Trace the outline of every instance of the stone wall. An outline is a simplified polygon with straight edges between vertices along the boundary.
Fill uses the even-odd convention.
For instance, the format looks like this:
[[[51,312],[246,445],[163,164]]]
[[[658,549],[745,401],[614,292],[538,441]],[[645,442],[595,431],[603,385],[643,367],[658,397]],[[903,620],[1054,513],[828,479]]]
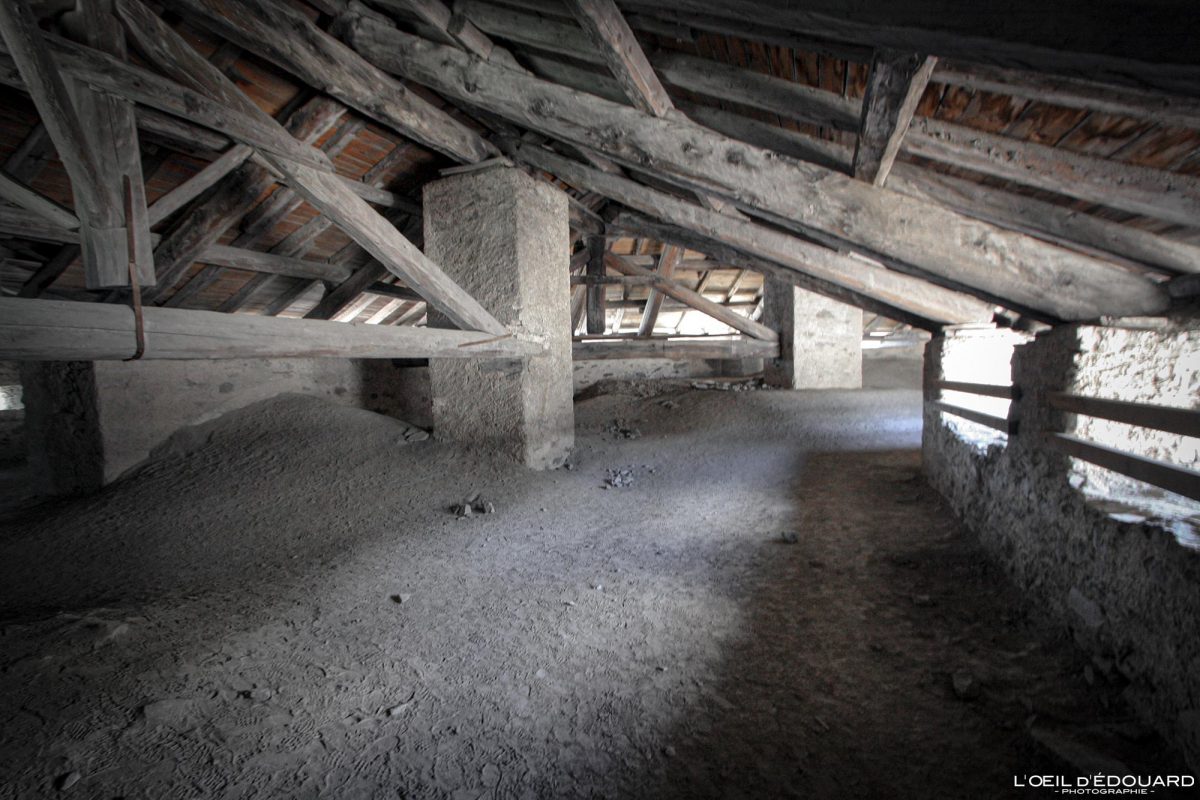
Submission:
[[[354,360],[327,358],[116,362],[34,362],[25,365],[22,374],[26,395],[31,465],[39,494],[61,494],[91,490],[110,482],[147,458],[151,451],[179,429],[209,421],[235,409],[287,392],[310,395],[400,418],[419,427],[431,426],[428,368],[399,366],[388,360]]]
[[[952,338],[934,339],[927,348],[923,455],[925,475],[1027,594],[1031,606],[1066,624],[1106,679],[1126,683],[1130,705],[1181,749],[1193,767],[1200,765],[1200,636],[1200,554],[1187,519],[1156,519],[1116,512],[1079,492],[1071,459],[1047,448],[1039,432],[1049,430],[1071,431],[1075,416],[1049,410],[1045,396],[1056,389],[1098,395],[1119,352],[1146,362],[1137,369],[1140,382],[1180,358],[1182,340],[1148,333],[1133,350],[1125,332],[1100,327],[1064,326],[1013,349],[1012,379],[1022,392],[1013,409],[1021,427],[1016,435],[982,443],[965,436],[953,418],[929,406],[938,393],[931,383],[943,377],[942,357],[963,343]]]

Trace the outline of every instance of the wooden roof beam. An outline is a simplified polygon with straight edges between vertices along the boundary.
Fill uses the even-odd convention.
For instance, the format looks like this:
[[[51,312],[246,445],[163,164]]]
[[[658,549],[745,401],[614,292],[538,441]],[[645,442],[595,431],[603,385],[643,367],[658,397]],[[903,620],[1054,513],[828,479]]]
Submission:
[[[394,71],[444,93],[469,101],[540,133],[597,150],[617,160],[732,199],[839,238],[865,253],[884,253],[934,276],[1041,310],[1060,319],[1088,319],[1103,315],[1159,313],[1169,302],[1160,288],[1115,266],[974,220],[941,207],[857,182],[820,167],[791,161],[679,119],[665,120],[529,76],[502,70],[364,18],[346,20],[345,33],[352,44],[369,58]],[[1069,293],[1057,288],[1069,284]]]
[[[332,220],[390,271],[403,279],[442,311],[459,327],[503,334],[508,330],[400,233],[397,229],[342,183],[333,173],[273,155],[265,156],[292,184],[308,202]],[[175,32],[136,0],[119,0],[120,13],[143,52],[172,77],[235,107],[242,113],[260,118],[274,139],[292,139],[285,129],[261,111],[222,74],[200,56]]]
[[[518,358],[538,353],[541,346],[512,338],[498,338],[485,331],[357,325],[311,320],[294,320],[150,307],[143,310],[146,335],[145,359],[206,359],[272,357],[409,358]],[[135,355],[135,320],[127,307],[115,304],[0,298],[0,358],[15,360],[123,360]]]
[[[861,121],[853,162],[853,176],[880,187],[885,184],[917,106],[924,92],[936,63],[936,58],[913,53],[879,49],[874,54],[862,107]]]
[[[651,336],[656,326],[658,317],[665,296],[663,292],[655,286],[651,287],[639,326],[638,333],[642,336]],[[682,248],[669,244],[664,244],[656,265],[655,275],[664,278],[671,278],[678,265],[683,252]]]
[[[624,17],[613,0],[567,0],[577,20],[634,106],[657,117],[663,117],[673,109],[673,104],[646,57]]]
[[[445,112],[405,89],[403,85],[370,64],[318,27],[302,14],[278,0],[167,0],[166,5],[206,28],[298,76],[311,86],[327,93],[367,116],[411,139],[463,162],[472,163],[495,155],[495,150],[478,134]]]

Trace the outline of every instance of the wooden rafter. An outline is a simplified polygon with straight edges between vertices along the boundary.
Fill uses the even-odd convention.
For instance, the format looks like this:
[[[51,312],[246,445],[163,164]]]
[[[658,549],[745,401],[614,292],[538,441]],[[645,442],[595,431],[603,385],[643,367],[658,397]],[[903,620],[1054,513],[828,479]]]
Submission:
[[[642,50],[624,17],[613,0],[568,0],[568,4],[575,13],[577,20],[594,45],[631,102],[645,112],[662,117],[673,109],[673,104]]]
[[[662,306],[664,295],[662,291],[652,286],[639,326],[638,333],[642,336],[648,336],[652,334],[657,323],[658,316]],[[655,274],[663,278],[671,278],[678,265],[683,252],[681,248],[668,244],[664,244],[656,265]]]
[[[861,124],[853,161],[853,174],[857,178],[881,187],[885,184],[917,106],[924,92],[936,63],[936,58],[915,53],[890,51],[881,49],[874,54],[862,108]]]
[[[817,166],[791,162],[703,128],[674,119],[666,121],[529,76],[503,71],[485,62],[470,62],[458,51],[434,45],[367,18],[346,19],[345,32],[352,44],[371,60],[434,89],[471,102],[541,133],[595,149],[628,164],[651,165],[665,178],[725,195],[815,232],[831,235],[865,253],[880,254],[938,278],[1063,319],[1087,319],[1106,314],[1160,313],[1169,303],[1162,289],[1115,266],[974,220],[941,207],[857,182]],[[1070,293],[1055,290],[1069,283]]]

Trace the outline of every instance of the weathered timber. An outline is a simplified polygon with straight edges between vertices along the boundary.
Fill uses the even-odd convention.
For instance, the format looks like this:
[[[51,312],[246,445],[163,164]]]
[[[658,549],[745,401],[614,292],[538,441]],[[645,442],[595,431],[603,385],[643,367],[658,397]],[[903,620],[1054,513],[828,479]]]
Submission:
[[[1164,125],[1200,130],[1200,98],[1168,94],[1090,80],[956,60],[942,60],[937,64],[932,81],[1004,95],[1009,95],[1068,108],[1080,109],[1147,120]]]
[[[204,192],[242,164],[254,151],[245,145],[235,145],[217,159],[207,165],[196,174],[155,201],[148,209],[148,218],[152,226],[162,221]]]
[[[714,337],[713,341],[646,339],[615,339],[611,341],[577,341],[573,343],[573,360],[595,360],[641,358],[653,358],[679,360],[706,359],[777,358],[780,354],[778,341],[773,342],[755,339],[718,339]]]
[[[885,184],[917,106],[924,92],[936,63],[936,58],[920,54],[880,49],[874,54],[862,108],[861,124],[853,162],[854,177],[878,186]]]
[[[1200,96],[1200,60],[1195,47],[1194,25],[1184,24],[1195,7],[1187,0],[1150,4],[1129,2],[1097,3],[1047,3],[1040,0],[1013,0],[1001,8],[982,4],[946,4],[940,0],[911,0],[902,4],[889,0],[865,0],[851,4],[838,0],[671,0],[668,6],[691,15],[710,15],[726,20],[726,27],[709,29],[731,34],[749,21],[780,36],[795,34],[846,43],[894,49],[1128,85],[1188,96]]]
[[[619,255],[608,253],[606,257],[606,264],[612,269],[623,274],[655,278],[654,289],[730,327],[754,338],[766,341],[778,341],[778,335],[775,331],[742,315],[738,314],[725,306],[705,298],[701,292],[692,290],[673,280],[625,261]]]
[[[37,214],[49,223],[60,227],[71,228],[79,227],[79,220],[71,211],[34,190],[24,183],[13,178],[5,171],[0,171],[0,197],[20,207]]]
[[[614,216],[609,224],[612,231],[626,235],[652,238],[658,241],[675,244],[693,251],[705,253],[718,260],[722,266],[749,269],[765,275],[773,275],[784,281],[820,295],[931,331],[936,331],[944,323],[883,302],[877,299],[811,276],[795,269],[746,252],[719,241],[678,226],[669,224],[632,212],[622,211]],[[980,305],[980,320],[988,319],[989,308]]]
[[[531,129],[599,151],[623,163],[638,166],[650,165],[663,175],[736,200],[838,238],[862,252],[887,255],[930,274],[1065,319],[1090,319],[1096,316],[1159,313],[1169,302],[1161,288],[1112,265],[880,188],[869,186],[815,165],[801,163],[739,142],[682,119],[661,120],[628,107],[469,59],[459,51],[432,44],[367,18],[345,19],[344,34],[359,51],[380,65],[436,90],[483,107]]]
[[[650,336],[653,332],[657,323],[658,315],[662,306],[664,295],[662,291],[656,288],[652,287],[647,299],[645,308],[639,324],[639,335]],[[664,278],[671,278],[678,264],[683,251],[679,247],[668,244],[664,244],[655,269],[655,274]]]
[[[510,337],[500,339],[491,333],[467,330],[384,327],[306,320],[294,320],[153,307],[143,309],[147,359],[210,359],[264,357],[415,358],[514,358],[536,354],[540,346]],[[0,298],[0,358],[14,360],[117,360],[132,357],[136,348],[134,315],[128,307],[115,304]]]
[[[912,133],[904,142],[904,152],[1099,204],[1184,225],[1200,226],[1200,178],[1074,153],[1064,149],[1010,138],[927,118],[913,121]]]
[[[466,50],[486,60],[492,56],[495,45],[483,32],[461,14],[456,15],[454,11],[439,0],[380,0],[381,5],[406,11],[428,26],[440,32],[450,41],[456,42]]]
[[[651,61],[665,81],[680,88],[714,97],[737,97],[740,103],[804,122],[849,131],[858,131],[860,124],[860,104],[831,92],[719,62],[680,53],[662,53]]]
[[[117,220],[125,238],[125,246],[112,257],[101,260],[105,274],[88,274],[88,286],[92,288],[129,286],[129,263],[135,263],[137,281],[142,287],[156,282],[140,148],[133,104],[127,100],[77,83],[73,95],[74,102],[92,146],[95,162],[101,173],[101,187],[107,202],[117,208]],[[72,38],[120,60],[125,60],[127,55],[124,32],[113,11],[113,0],[77,0],[75,9],[59,18],[62,26]],[[96,268],[85,259],[85,271]]]
[[[517,151],[518,158],[555,174],[565,181],[602,193],[627,206],[805,274],[874,298],[926,319],[947,323],[985,320],[991,317],[990,307],[967,296],[803,240],[763,225],[715,212],[617,176],[606,174],[540,149],[521,146]]]
[[[601,285],[593,284],[586,289],[586,329],[588,333],[599,334],[604,332],[606,323],[605,293]],[[596,280],[605,277],[605,255],[608,243],[603,235],[590,237],[587,241],[587,254],[586,275]]]
[[[83,236],[83,259],[87,284],[92,287],[129,284],[129,239],[123,224],[123,203],[114,204],[109,169],[101,163],[90,136],[68,90],[64,76],[44,40],[36,21],[24,0],[11,0],[0,4],[0,33],[22,81],[29,92],[70,179],[76,214]],[[117,187],[119,200],[122,187]]]
[[[410,242],[388,221],[348,188],[332,173],[270,154],[266,156],[275,168],[287,175],[291,184],[308,202],[329,218],[389,270],[413,287],[463,329],[483,330],[499,335],[507,330],[474,299],[448,278],[442,270]],[[135,0],[119,0],[122,16],[144,53],[155,53],[155,63],[174,78],[239,106],[241,111],[251,116],[257,115],[273,132],[274,138],[295,141],[284,128],[261,111],[218,70],[202,58],[174,31]]]
[[[1108,259],[1114,256],[1161,270],[1188,272],[1200,270],[1200,247],[1055,204],[988,187],[981,184],[901,162],[894,165],[888,188],[919,199],[947,206],[963,214]],[[716,109],[681,104],[680,108],[696,121],[735,139],[849,174],[853,150],[842,145]]]
[[[403,85],[368,62],[342,43],[320,29],[300,12],[277,0],[168,0],[167,5],[206,27],[298,76],[310,85],[329,94],[369,117],[407,137],[463,162],[480,161],[495,154],[495,149],[478,134],[445,112],[405,89]]]
[[[673,103],[655,73],[625,19],[613,0],[568,0],[577,20],[604,60],[613,76],[623,88],[625,94],[635,107],[659,117],[665,116],[673,107]]]

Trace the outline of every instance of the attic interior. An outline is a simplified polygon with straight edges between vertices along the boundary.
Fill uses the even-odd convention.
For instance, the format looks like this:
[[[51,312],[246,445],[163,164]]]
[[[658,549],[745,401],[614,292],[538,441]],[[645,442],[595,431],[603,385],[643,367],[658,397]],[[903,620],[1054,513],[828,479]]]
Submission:
[[[1200,753],[1200,65],[1194,12],[1175,0],[958,5],[932,0],[454,0],[8,0],[0,8],[0,686],[0,785],[10,797],[849,797],[996,798],[1060,792],[1192,796]]]

